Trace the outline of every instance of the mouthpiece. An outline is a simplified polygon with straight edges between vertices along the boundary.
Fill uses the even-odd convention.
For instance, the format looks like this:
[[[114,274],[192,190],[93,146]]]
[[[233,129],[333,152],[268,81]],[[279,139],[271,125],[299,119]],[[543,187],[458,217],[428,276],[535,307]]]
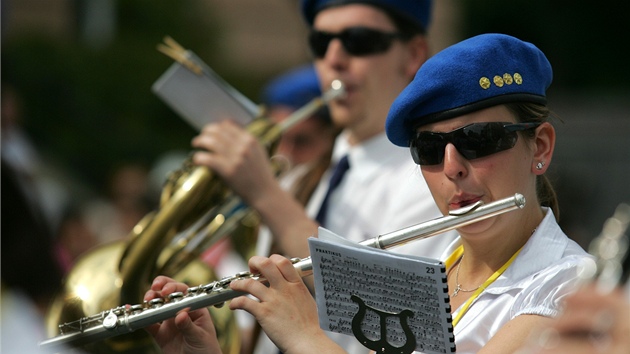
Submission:
[[[342,98],[346,93],[345,86],[341,80],[336,79],[332,81],[330,89],[326,92],[324,94],[322,98],[325,102],[328,102],[335,99]]]
[[[307,118],[331,100],[337,99],[346,94],[345,85],[339,80],[334,80],[331,84],[331,88],[322,94],[322,96],[314,99],[296,111],[278,125],[280,131],[285,131],[301,121]]]

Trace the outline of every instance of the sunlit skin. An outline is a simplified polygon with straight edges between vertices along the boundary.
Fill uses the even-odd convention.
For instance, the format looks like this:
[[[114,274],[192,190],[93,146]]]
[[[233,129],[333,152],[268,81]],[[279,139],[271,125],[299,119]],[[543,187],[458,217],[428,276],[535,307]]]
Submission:
[[[465,257],[462,262],[459,277],[459,283],[463,289],[475,289],[487,279],[507,261],[512,255],[524,245],[544,216],[536,195],[536,176],[544,173],[551,160],[555,139],[555,131],[549,123],[544,123],[536,129],[536,136],[533,140],[527,139],[520,133],[516,145],[511,149],[473,160],[466,160],[451,143],[446,146],[444,160],[440,165],[421,166],[421,171],[436,202],[442,213],[465,206],[480,200],[487,203],[519,193],[524,195],[527,202],[524,210],[484,220],[458,229],[464,248]],[[493,339],[484,347],[483,352],[510,352],[524,342],[527,334],[532,327],[546,323],[551,320],[540,316],[520,315],[505,325]],[[503,105],[490,108],[443,121],[419,127],[419,131],[449,132],[469,124],[479,122],[516,122],[515,118]],[[461,292],[457,297],[451,297],[450,303],[454,312],[473,294]],[[448,276],[449,289],[456,289],[455,272],[450,272]],[[540,161],[545,161],[545,166],[540,171],[534,166]]]
[[[357,57],[347,53],[339,39],[332,39],[324,58],[314,60],[323,90],[327,89],[333,80],[338,79],[343,81],[347,90],[346,98],[329,103],[333,120],[337,126],[346,128],[351,144],[362,142],[384,131],[384,124],[389,108],[396,97],[412,79],[420,66],[426,60],[428,51],[425,39],[417,35],[411,42],[405,43],[396,39],[388,51],[380,54]],[[367,5],[355,4],[339,7],[332,7],[319,12],[313,24],[313,29],[337,34],[347,28],[361,26],[388,32],[396,32],[394,24],[383,12]]]

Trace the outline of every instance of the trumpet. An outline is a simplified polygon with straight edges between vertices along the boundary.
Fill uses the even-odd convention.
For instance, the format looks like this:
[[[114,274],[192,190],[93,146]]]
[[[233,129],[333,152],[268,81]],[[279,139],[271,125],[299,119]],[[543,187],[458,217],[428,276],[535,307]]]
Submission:
[[[229,285],[233,281],[249,278],[264,282],[264,278],[259,275],[248,272],[242,272],[207,284],[189,288],[185,293],[179,292],[171,294],[166,298],[157,298],[142,304],[120,306],[76,321],[59,325],[60,335],[41,342],[40,347],[50,349],[65,346],[79,346],[112,337],[132,332],[150,325],[173,317],[181,310],[187,308],[193,310],[210,306],[221,307],[227,301],[239,296],[245,295],[245,293],[232,290]],[[448,215],[360,242],[366,246],[382,249],[388,249],[410,242],[426,238],[511,211],[525,207],[525,199],[520,193],[513,196],[486,204],[480,202],[452,211]],[[302,277],[312,275],[312,262],[309,256],[302,259],[292,259],[295,268]]]

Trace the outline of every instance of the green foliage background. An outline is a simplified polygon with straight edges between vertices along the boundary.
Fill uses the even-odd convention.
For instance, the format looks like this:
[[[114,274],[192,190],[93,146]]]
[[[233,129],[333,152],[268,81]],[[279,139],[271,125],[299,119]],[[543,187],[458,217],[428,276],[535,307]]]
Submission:
[[[222,29],[213,26],[212,14],[194,11],[190,1],[166,1],[126,0],[117,2],[117,27],[116,39],[104,49],[92,48],[79,38],[62,41],[28,33],[2,42],[2,81],[15,87],[21,95],[24,128],[43,154],[92,188],[103,189],[110,172],[118,165],[127,162],[141,163],[149,167],[158,155],[173,149],[189,150],[195,131],[151,92],[151,86],[174,61],[156,50],[167,34],[211,64],[218,55],[212,50],[215,38],[220,35]],[[246,79],[238,68],[224,69],[221,76],[248,95],[254,92],[261,79],[251,80],[249,85],[242,85]]]

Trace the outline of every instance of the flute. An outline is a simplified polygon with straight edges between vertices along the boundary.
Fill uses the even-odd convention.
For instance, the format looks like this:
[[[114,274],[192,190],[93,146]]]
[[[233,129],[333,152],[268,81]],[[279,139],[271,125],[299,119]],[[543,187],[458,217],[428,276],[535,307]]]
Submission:
[[[249,278],[264,282],[264,278],[259,275],[248,272],[243,272],[203,285],[189,288],[186,293],[176,292],[165,298],[157,298],[142,304],[127,306],[123,305],[79,320],[59,325],[60,335],[41,342],[39,347],[49,349],[58,347],[79,346],[131,332],[174,317],[180,311],[187,308],[194,310],[210,306],[221,306],[227,301],[247,293],[232,290],[229,285],[232,281]],[[361,242],[361,244],[374,248],[387,249],[399,246],[406,243],[426,238],[511,211],[525,207],[525,199],[520,193],[513,196],[486,204],[480,202],[452,211],[447,215]],[[302,277],[312,275],[312,262],[309,256],[302,259],[292,259],[295,268]]]

